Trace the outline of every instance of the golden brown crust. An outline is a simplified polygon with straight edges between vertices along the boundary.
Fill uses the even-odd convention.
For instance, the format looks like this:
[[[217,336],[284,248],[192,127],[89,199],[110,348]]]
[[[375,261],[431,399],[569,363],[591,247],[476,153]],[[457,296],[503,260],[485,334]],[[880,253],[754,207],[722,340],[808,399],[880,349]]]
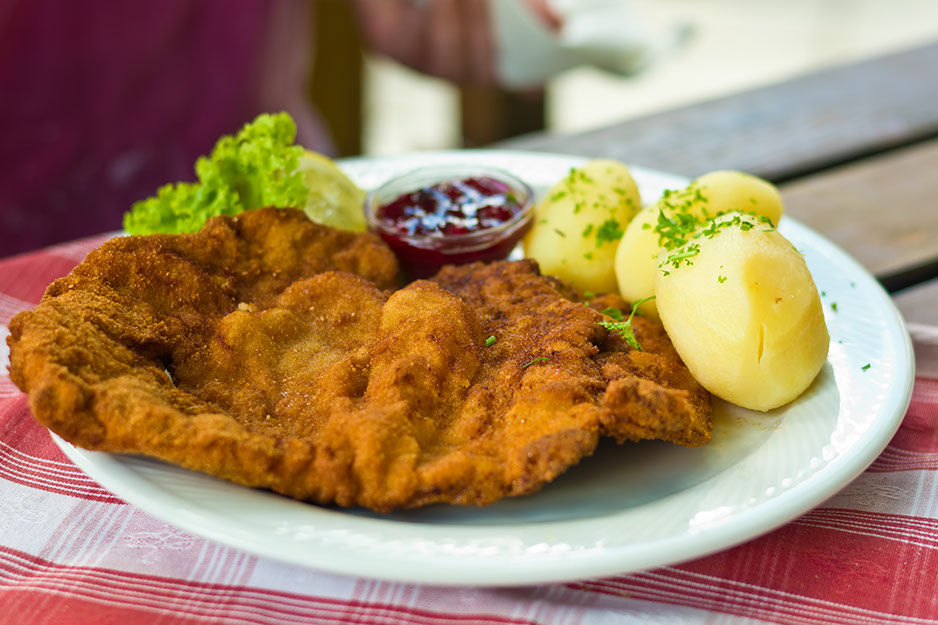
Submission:
[[[600,320],[613,321],[599,312],[613,307],[627,316],[632,308],[615,294],[586,297],[557,279],[540,276],[535,261],[526,260],[513,263],[495,263],[445,267],[434,279],[461,297],[496,337],[501,350],[509,352],[511,360],[505,371],[516,371],[536,358],[545,358],[530,365],[523,378],[524,385],[539,371],[538,385],[574,382],[568,396],[552,399],[550,406],[568,402],[593,413],[601,435],[624,440],[662,439],[689,447],[709,442],[712,430],[710,396],[694,379],[679,358],[661,325],[639,315],[632,318],[635,336],[642,350],[632,349],[623,338],[599,325]]]
[[[431,281],[417,281],[389,295],[397,271],[392,255],[374,236],[341,233],[296,219],[295,212],[264,210],[211,221],[200,234],[125,238],[104,244],[70,275],[51,285],[41,304],[11,321],[11,377],[28,394],[37,419],[78,446],[109,451],[143,453],[246,485],[269,488],[298,499],[385,511],[440,502],[480,504],[535,491],[591,452],[603,434],[623,441],[655,437],[695,446],[709,438],[709,396],[688,375],[659,327],[641,319],[635,329],[646,350],[637,352],[599,326],[600,313],[573,300],[556,281],[540,276],[533,261],[446,268]]]

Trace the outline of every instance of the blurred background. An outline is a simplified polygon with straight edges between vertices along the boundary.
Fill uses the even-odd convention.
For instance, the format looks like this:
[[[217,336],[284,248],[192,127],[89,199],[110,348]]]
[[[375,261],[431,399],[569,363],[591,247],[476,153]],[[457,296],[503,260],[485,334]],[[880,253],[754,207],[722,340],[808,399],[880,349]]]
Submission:
[[[684,39],[644,71],[626,78],[588,67],[568,70],[550,80],[542,94],[480,93],[457,89],[443,81],[423,76],[388,60],[365,54],[359,152],[368,155],[386,155],[421,150],[469,146],[536,129],[564,133],[581,131],[753,87],[825,67],[920,45],[938,38],[938,2],[928,0],[794,0],[633,0],[634,9],[652,24],[683,29]],[[340,153],[355,153],[341,138],[343,121],[327,112],[330,125],[338,124]]]
[[[938,41],[938,2],[931,0],[492,0],[488,8],[515,63],[527,57],[531,70],[562,66],[534,89],[505,88],[444,71],[464,87],[409,69],[449,58],[424,39],[447,44],[474,41],[468,12],[452,12],[454,5],[478,7],[476,2],[426,4],[428,0],[269,0],[238,3],[234,12],[228,0],[164,0],[159,3],[128,3],[117,0],[0,0],[0,257],[117,228],[126,209],[167,182],[192,179],[194,159],[209,152],[219,136],[234,132],[261,112],[287,110],[295,116],[303,145],[337,156],[374,156],[487,145],[531,132],[576,133],[785,80],[801,74]],[[557,40],[569,45],[572,35],[590,60],[621,69],[625,76],[582,64],[556,63]],[[548,18],[538,32],[545,47],[524,26],[538,6],[563,7],[563,27],[556,37]],[[373,36],[374,25],[383,25],[390,42],[412,48],[408,67],[366,50],[365,39],[392,55],[396,47]],[[388,7],[410,15],[437,16],[449,7],[449,29],[426,19],[416,35],[401,22],[388,21]],[[478,54],[459,68],[478,74]],[[310,100],[320,112],[333,145],[308,105]],[[612,42],[615,54],[599,58],[595,51]],[[611,18],[596,7],[627,11]],[[652,49],[648,64],[632,62]]]

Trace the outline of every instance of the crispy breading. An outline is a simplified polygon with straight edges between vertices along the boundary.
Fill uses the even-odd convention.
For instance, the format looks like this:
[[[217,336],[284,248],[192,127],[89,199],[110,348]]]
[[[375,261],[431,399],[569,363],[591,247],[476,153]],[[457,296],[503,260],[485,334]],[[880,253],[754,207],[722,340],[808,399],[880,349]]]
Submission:
[[[571,397],[582,397],[584,389],[598,389],[590,393],[601,435],[613,437],[620,443],[627,440],[660,439],[687,446],[695,446],[709,442],[712,430],[710,396],[696,381],[681,361],[661,324],[637,315],[631,320],[640,349],[634,349],[617,333],[608,331],[598,322],[614,320],[598,312],[614,307],[627,317],[632,308],[616,294],[605,294],[588,298],[560,280],[541,276],[534,260],[444,267],[433,279],[458,295],[479,317],[509,361],[501,367],[511,373],[531,362],[524,384],[539,371],[538,386],[563,384],[569,387]]]
[[[211,221],[200,234],[117,239],[97,250],[69,276],[53,284],[36,310],[19,314],[11,324],[11,377],[29,395],[36,418],[66,439],[88,449],[141,453],[253,487],[264,487],[301,500],[386,511],[443,502],[479,505],[537,490],[594,450],[601,435],[622,441],[658,437],[688,446],[704,443],[710,436],[710,396],[691,378],[658,325],[637,317],[634,326],[643,351],[635,350],[597,323],[604,317],[558,281],[540,276],[533,260],[444,268],[437,276],[389,293],[397,271],[392,256],[374,236],[344,234],[297,220],[288,212],[264,210]],[[609,297],[602,304],[628,306]]]

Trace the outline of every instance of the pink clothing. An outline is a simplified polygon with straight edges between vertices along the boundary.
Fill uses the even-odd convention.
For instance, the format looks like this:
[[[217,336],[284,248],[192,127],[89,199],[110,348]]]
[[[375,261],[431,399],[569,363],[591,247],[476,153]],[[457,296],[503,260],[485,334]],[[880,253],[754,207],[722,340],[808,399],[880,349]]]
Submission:
[[[194,179],[193,166],[198,155],[208,153],[219,135],[233,132],[262,111],[289,110],[300,126],[300,142],[319,148],[323,139],[304,100],[311,18],[304,0],[161,0],[157,2],[128,2],[121,0],[0,0],[0,257],[65,240],[120,228],[122,215],[133,202],[150,195],[165,182]]]

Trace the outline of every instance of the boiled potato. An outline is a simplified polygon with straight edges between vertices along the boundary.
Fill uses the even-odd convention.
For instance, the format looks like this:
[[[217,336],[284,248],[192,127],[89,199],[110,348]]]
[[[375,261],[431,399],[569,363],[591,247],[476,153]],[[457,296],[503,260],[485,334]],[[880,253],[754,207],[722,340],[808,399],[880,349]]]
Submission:
[[[627,167],[620,162],[605,159],[591,161],[582,167],[573,169],[547,193],[535,209],[534,222],[523,243],[526,255],[537,260],[543,272],[560,278],[585,291],[600,292],[616,291],[616,281],[613,264],[616,247],[626,226],[641,206],[638,188]]]
[[[634,301],[653,294],[656,260],[661,248],[658,241],[659,236],[653,229],[658,220],[660,205],[656,204],[642,210],[630,223],[618,245],[614,259],[614,273],[617,279],[617,286],[622,297],[629,301]],[[644,314],[653,318],[658,318],[654,299],[641,304],[640,311]]]
[[[684,189],[666,192],[659,201],[643,210],[627,227],[616,251],[614,269],[620,294],[626,299],[633,301],[653,293],[656,259],[660,250],[660,233],[655,230],[661,213],[678,222],[684,220],[692,231],[696,223],[732,211],[752,212],[768,218],[776,226],[783,213],[782,199],[774,185],[754,176],[736,171],[715,171],[697,178]],[[641,312],[656,318],[656,299],[641,305]]]
[[[769,218],[772,223],[777,226],[784,211],[782,199],[776,187],[767,181],[744,172],[729,170],[720,170],[701,175],[688,186],[696,191],[698,189],[709,214],[713,216],[732,211],[751,212]]]
[[[712,221],[684,246],[660,252],[654,287],[659,316],[675,348],[696,379],[714,395],[747,408],[764,411],[776,408],[798,397],[816,377],[827,356],[829,337],[818,292],[801,254],[770,225],[751,216],[735,211]]]

